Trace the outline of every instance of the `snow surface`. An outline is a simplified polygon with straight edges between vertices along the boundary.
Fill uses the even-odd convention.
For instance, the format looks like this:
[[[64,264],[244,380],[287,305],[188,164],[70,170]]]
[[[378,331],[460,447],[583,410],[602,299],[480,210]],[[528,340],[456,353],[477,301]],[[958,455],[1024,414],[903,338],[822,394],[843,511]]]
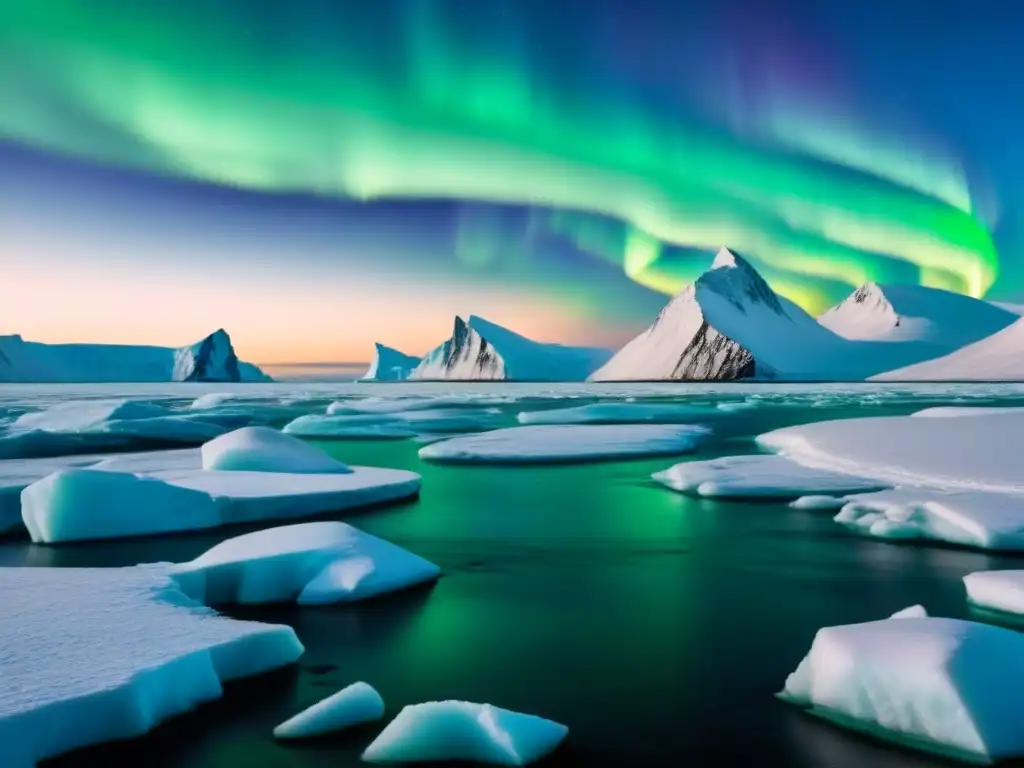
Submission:
[[[463,408],[439,408],[388,413],[319,415],[309,414],[294,420],[284,427],[283,431],[288,434],[312,438],[391,437],[410,437],[422,432],[463,432],[484,430],[498,425],[501,415],[499,411]]]
[[[348,602],[369,598],[436,579],[441,571],[436,565],[395,545],[341,522],[326,521],[271,528],[228,539],[192,561],[173,568],[172,572],[184,591],[199,602],[210,605],[233,603],[253,604],[296,601],[303,605]]]
[[[291,627],[232,620],[190,603],[166,574],[165,566],[94,569],[0,568],[0,636],[2,679],[0,690],[0,764],[6,768],[28,768],[41,760],[92,744],[144,734],[163,721],[221,696],[223,682],[262,673],[294,662],[304,650]]]
[[[1004,494],[966,491],[952,492],[906,487],[875,493],[851,496],[835,518],[837,522],[857,532],[883,539],[921,539],[994,550],[1024,550],[1024,497]]]
[[[913,485],[947,489],[1024,494],[1024,453],[1018,449],[1020,437],[1024,432],[1024,410],[1001,409],[967,418],[878,417],[820,422],[785,428],[761,435],[756,439],[762,446],[779,452],[807,466],[875,478],[888,485]]]
[[[857,381],[877,373],[940,355],[948,348],[938,349],[932,344],[923,342],[895,344],[875,341],[851,341],[833,333],[793,303],[775,294],[750,263],[724,247],[717,255],[711,268],[673,298],[646,331],[630,342],[590,378],[595,381],[658,380],[720,380],[753,378],[790,380]],[[1003,312],[997,308],[985,307],[995,313]]]
[[[508,428],[441,441],[421,448],[419,454],[421,459],[443,462],[533,463],[609,459],[678,454],[692,451],[711,434],[703,427],[688,425],[538,425]]]
[[[274,728],[274,736],[279,739],[296,739],[316,737],[334,733],[352,726],[377,720],[383,717],[385,710],[385,704],[379,693],[365,682],[356,682],[315,704]]]
[[[794,509],[814,511],[837,511],[843,507],[847,502],[844,498],[824,495],[809,495],[799,497],[790,503],[789,506]]]
[[[1017,315],[983,300],[948,291],[916,285],[879,285],[868,283],[859,288],[840,304],[828,310],[817,319],[820,324],[845,338],[853,340],[881,340],[894,342],[915,341],[936,345],[936,356],[977,341],[1001,330],[1017,320]]]
[[[487,380],[572,381],[582,381],[611,356],[611,351],[605,349],[566,346],[533,341],[496,324],[472,315],[467,322],[456,316],[452,336],[426,355],[408,378],[419,380]]]
[[[458,701],[442,701],[406,706],[365,751],[362,756],[363,761],[376,763],[436,761],[464,761],[509,766],[524,766],[541,759],[555,750],[568,734],[567,726],[542,718],[501,709],[490,705]]]
[[[743,455],[700,461],[682,462],[651,476],[654,480],[676,491],[698,496],[720,498],[761,498],[794,499],[810,494],[833,494],[840,495],[884,488],[885,484],[872,479],[803,466],[783,456],[771,455]]]
[[[311,414],[297,418],[282,429],[285,434],[314,439],[406,439],[414,436],[418,433],[406,423],[400,420],[379,416],[339,416]]]
[[[944,356],[882,373],[871,379],[877,381],[1024,381],[1024,357],[1019,353],[1024,347],[1024,317],[1005,328],[985,338],[962,347]]]
[[[268,427],[245,427],[214,439],[201,446],[203,469],[208,470],[283,473],[297,474],[347,473],[352,471],[346,465],[300,439]]]
[[[1020,727],[1024,674],[1024,635],[998,627],[953,619],[901,617],[894,619],[819,629],[809,653],[787,680],[780,697],[834,723],[917,749],[982,763],[1024,754],[1024,732]]]
[[[365,381],[395,381],[406,380],[421,362],[420,358],[408,355],[380,343],[376,343],[374,357],[367,371],[360,380]]]
[[[59,432],[79,432],[97,430],[108,422],[115,420],[119,421],[158,418],[167,416],[171,413],[165,407],[146,401],[127,399],[114,399],[110,400],[74,400],[57,403],[42,411],[25,413],[13,422],[11,429],[36,430]]]
[[[701,418],[721,417],[721,411],[711,406],[699,406],[680,404],[646,403],[596,403],[574,407],[522,412],[518,414],[518,421],[523,424],[623,424],[648,422],[661,423],[674,423],[691,422]]]
[[[1024,616],[1024,570],[1001,570],[997,571],[986,571],[971,573],[963,578],[969,603],[974,606],[987,610],[1020,616]]]
[[[420,475],[402,470],[362,467],[352,467],[349,473],[323,474],[170,469],[139,474],[86,468],[59,471],[23,489],[21,497],[22,517],[33,541],[40,543],[127,537],[177,531],[202,529],[236,523],[293,519],[412,497],[419,491]]]
[[[238,361],[228,336],[222,329],[194,344],[180,348],[94,344],[61,344],[55,345],[26,341],[17,335],[0,337],[0,382],[159,382],[182,381],[271,381],[268,377],[254,365]]]

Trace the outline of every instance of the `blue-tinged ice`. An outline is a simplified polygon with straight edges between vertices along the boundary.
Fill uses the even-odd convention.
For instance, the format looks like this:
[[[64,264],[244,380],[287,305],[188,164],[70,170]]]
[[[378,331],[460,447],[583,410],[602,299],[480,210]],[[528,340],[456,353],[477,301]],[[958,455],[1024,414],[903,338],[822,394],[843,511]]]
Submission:
[[[214,605],[233,603],[252,604],[296,601],[300,604],[325,604],[361,600],[434,580],[441,572],[436,565],[395,545],[341,522],[327,521],[272,528],[228,539],[192,561],[174,567],[173,573],[186,593],[203,603]]]
[[[363,753],[362,760],[377,763],[439,761],[467,761],[507,766],[524,766],[541,759],[555,750],[568,734],[568,728],[556,722],[535,716],[514,712],[489,705],[458,701],[442,701],[406,706]]]
[[[257,427],[241,428],[205,443],[202,447],[203,469],[210,470],[285,473],[299,474],[348,473],[353,471],[341,462],[329,456],[321,450],[297,438],[268,427]]]
[[[356,725],[374,721],[383,717],[385,709],[384,701],[378,692],[371,686],[364,682],[356,682],[306,709],[274,728],[274,736],[279,739],[294,739],[311,738],[331,734]]]

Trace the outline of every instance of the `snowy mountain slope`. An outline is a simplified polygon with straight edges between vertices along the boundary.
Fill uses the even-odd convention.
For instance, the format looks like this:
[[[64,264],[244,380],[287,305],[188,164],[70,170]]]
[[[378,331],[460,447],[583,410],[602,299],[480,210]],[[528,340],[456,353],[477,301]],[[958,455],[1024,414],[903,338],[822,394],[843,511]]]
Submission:
[[[359,380],[366,381],[394,381],[407,379],[420,363],[421,359],[404,353],[380,343],[376,343],[374,357],[367,371]]]
[[[1007,327],[988,337],[938,358],[896,369],[874,376],[872,380],[885,381],[1024,381],[1024,317]]]
[[[221,329],[195,344],[177,349],[164,347],[92,344],[48,344],[24,341],[20,336],[0,336],[0,381],[41,382],[146,382],[191,381],[226,382],[270,380],[260,370],[251,364],[239,362],[227,333]]]
[[[598,366],[612,355],[610,351],[596,348],[574,347],[536,342],[476,316],[471,316],[468,323],[456,317],[452,337],[426,355],[409,378],[424,380],[453,379],[466,380],[582,381]]]
[[[990,301],[989,304],[1005,310],[1017,316],[1024,316],[1024,304],[1009,302]]]
[[[844,301],[828,310],[817,319],[819,323],[842,337],[853,340],[916,341],[933,344],[947,352],[991,335],[1013,323],[1018,318],[1012,312],[982,300],[943,290],[914,285],[880,285],[868,283],[859,288]]]
[[[630,342],[590,378],[595,381],[636,380],[731,380],[749,378],[793,380],[858,380],[895,367],[937,356],[942,350],[923,343],[892,344],[874,341],[851,341],[838,336],[793,303],[775,294],[758,272],[746,260],[725,248],[719,251],[710,269],[671,300],[648,329]]]

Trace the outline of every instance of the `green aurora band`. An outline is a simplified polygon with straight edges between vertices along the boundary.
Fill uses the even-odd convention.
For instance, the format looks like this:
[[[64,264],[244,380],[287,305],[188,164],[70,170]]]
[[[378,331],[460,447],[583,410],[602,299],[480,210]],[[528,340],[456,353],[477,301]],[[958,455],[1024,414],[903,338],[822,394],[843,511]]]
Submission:
[[[617,94],[556,87],[530,61],[531,40],[514,12],[462,36],[430,0],[352,4],[350,24],[329,24],[310,10],[279,8],[277,3],[140,1],[115,7],[105,0],[5,0],[0,11],[0,137],[56,152],[136,169],[261,191],[314,193],[366,201],[388,198],[451,198],[553,209],[547,223],[599,257],[614,259],[632,280],[669,294],[693,275],[686,269],[664,267],[662,255],[668,245],[711,251],[725,244],[755,257],[777,289],[810,309],[821,309],[815,279],[851,286],[894,279],[912,265],[920,282],[981,297],[997,278],[998,258],[990,234],[966,205],[954,205],[944,188],[931,193],[863,170],[838,163],[839,151],[802,154],[759,146],[652,114]],[[594,235],[593,218],[609,217],[623,223],[613,236]],[[897,155],[888,154],[886,165],[895,169]]]

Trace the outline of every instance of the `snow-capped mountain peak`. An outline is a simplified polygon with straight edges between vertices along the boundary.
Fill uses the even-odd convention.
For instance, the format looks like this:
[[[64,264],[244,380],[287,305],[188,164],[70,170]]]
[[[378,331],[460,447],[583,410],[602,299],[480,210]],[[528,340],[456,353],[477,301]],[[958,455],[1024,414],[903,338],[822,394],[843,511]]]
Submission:
[[[409,378],[433,380],[444,379],[473,380],[492,380],[505,378],[505,362],[483,336],[469,326],[462,318],[456,316],[451,337],[429,353],[410,374]]]
[[[695,284],[697,292],[711,291],[727,300],[740,311],[745,313],[749,304],[761,304],[778,314],[785,315],[785,311],[775,293],[752,265],[742,257],[726,248],[722,248],[717,254],[710,269],[698,278]]]
[[[361,379],[367,381],[394,381],[407,379],[421,362],[420,358],[404,354],[398,350],[378,342],[375,345],[374,358],[367,371]]]
[[[230,338],[224,329],[219,329],[197,343],[175,350],[172,380],[177,381],[240,382],[239,361],[233,348]]]

